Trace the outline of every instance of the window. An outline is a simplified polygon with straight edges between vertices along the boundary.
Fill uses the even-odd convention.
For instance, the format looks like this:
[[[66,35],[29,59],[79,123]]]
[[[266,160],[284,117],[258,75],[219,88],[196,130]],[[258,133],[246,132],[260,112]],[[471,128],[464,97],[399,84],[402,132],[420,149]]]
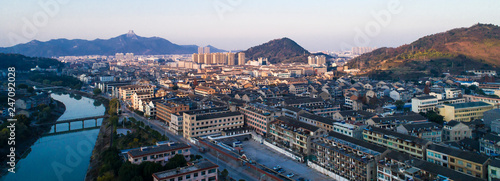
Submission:
[[[143,160],[147,160],[147,157],[143,157]]]
[[[463,162],[460,160],[459,160],[456,162],[460,165],[463,165]]]
[[[198,177],[198,173],[194,173],[194,178]]]
[[[450,158],[450,162],[454,163],[455,161],[455,159],[454,158]]]
[[[205,175],[206,173],[206,171],[202,171],[201,174],[201,175]]]
[[[212,169],[207,172],[209,173],[215,173],[216,171],[216,169]]]
[[[472,165],[470,163],[466,163],[467,168],[472,168]]]
[[[183,179],[183,177],[181,175],[179,178],[178,176],[178,181],[184,180]]]
[[[496,174],[496,170],[491,170],[491,174],[496,176],[497,172]]]
[[[186,179],[190,179],[191,178],[191,174],[187,174],[189,175],[186,175]]]
[[[481,166],[476,166],[476,170],[481,171]]]

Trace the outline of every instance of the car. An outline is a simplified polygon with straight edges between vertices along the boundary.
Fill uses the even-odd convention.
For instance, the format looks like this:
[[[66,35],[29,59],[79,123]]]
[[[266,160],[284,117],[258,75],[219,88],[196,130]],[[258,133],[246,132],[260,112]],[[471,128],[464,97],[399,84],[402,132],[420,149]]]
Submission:
[[[278,170],[278,173],[282,174],[286,172],[285,169],[281,168],[282,169]]]
[[[273,166],[273,170],[277,170],[276,171],[280,169],[281,168],[283,168],[279,165],[278,165],[274,167]]]
[[[285,176],[289,177],[287,178],[292,178],[294,175],[295,177],[294,173],[291,172]]]

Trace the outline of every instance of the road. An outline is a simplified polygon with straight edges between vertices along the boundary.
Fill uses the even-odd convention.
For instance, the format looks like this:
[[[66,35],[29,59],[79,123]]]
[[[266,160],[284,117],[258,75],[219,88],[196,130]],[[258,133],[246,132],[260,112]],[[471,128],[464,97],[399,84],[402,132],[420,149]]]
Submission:
[[[149,125],[152,129],[157,131],[163,135],[166,135],[169,139],[169,141],[179,142],[183,142],[188,144],[192,146],[191,152],[196,155],[200,155],[214,163],[219,164],[219,170],[221,171],[225,169],[229,171],[229,177],[237,180],[242,179],[248,181],[255,180],[259,180],[245,170],[247,168],[244,166],[239,166],[231,165],[227,163],[222,161],[218,161],[217,157],[207,153],[202,153],[198,151],[199,147],[196,145],[192,144],[187,140],[180,135],[176,135],[168,131],[166,127],[164,127],[160,121],[156,120],[150,120],[143,117],[127,109],[123,102],[121,104],[122,116],[132,117],[139,121],[143,122],[147,125]]]

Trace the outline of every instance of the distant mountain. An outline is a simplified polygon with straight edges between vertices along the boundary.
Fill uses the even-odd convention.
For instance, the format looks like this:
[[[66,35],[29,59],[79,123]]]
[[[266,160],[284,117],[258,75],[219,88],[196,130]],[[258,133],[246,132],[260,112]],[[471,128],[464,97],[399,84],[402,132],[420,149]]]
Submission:
[[[360,68],[373,78],[390,79],[415,79],[424,76],[442,76],[442,73],[448,72],[453,73],[464,73],[465,70],[478,69],[493,69],[498,70],[500,66],[500,27],[496,25],[486,24],[478,24],[471,27],[454,29],[444,32],[423,37],[410,44],[405,45],[395,48],[380,48],[369,53],[364,54],[354,59],[347,64],[351,68]]]
[[[41,68],[48,68],[52,66],[52,67],[57,68],[61,68],[65,65],[57,60],[49,58],[29,57],[23,55],[17,54],[8,54],[0,53],[0,69],[5,70],[9,67],[15,67],[17,71],[27,71],[31,69],[31,68],[35,68],[37,65]]]
[[[0,48],[0,53],[16,53],[23,54],[27,56],[47,57],[60,56],[70,56],[93,55],[113,55],[116,53],[133,53],[137,55],[147,55],[170,54],[189,54],[198,52],[198,46],[194,45],[177,45],[165,39],[157,37],[143,37],[136,35],[132,30],[127,33],[113,38],[102,40],[104,39],[88,40],[76,39],[72,40],[64,39],[56,39],[45,42],[34,40],[24,44],[20,44],[10,47]],[[219,52],[224,51],[212,47],[210,52]]]
[[[257,59],[260,57],[268,58],[269,62],[273,64],[280,63],[285,63],[298,62],[303,63],[307,62],[307,58],[310,54],[310,52],[306,50],[294,41],[290,39],[285,37],[286,38],[276,39],[268,42],[258,46],[252,47],[245,51],[244,52],[246,57],[250,59]]]

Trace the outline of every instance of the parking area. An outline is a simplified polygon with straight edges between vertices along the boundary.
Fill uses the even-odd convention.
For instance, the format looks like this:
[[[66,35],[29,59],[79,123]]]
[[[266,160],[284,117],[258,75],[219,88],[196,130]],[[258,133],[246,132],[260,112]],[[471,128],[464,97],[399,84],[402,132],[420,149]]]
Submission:
[[[308,179],[312,181],[327,180],[334,180],[327,176],[320,173],[309,167],[304,163],[298,162],[280,153],[279,153],[264,145],[252,140],[248,141],[243,141],[243,149],[246,156],[255,161],[271,169],[277,165],[280,165],[285,171],[282,175],[286,175],[291,172],[295,174],[291,179],[296,180],[302,177]]]

